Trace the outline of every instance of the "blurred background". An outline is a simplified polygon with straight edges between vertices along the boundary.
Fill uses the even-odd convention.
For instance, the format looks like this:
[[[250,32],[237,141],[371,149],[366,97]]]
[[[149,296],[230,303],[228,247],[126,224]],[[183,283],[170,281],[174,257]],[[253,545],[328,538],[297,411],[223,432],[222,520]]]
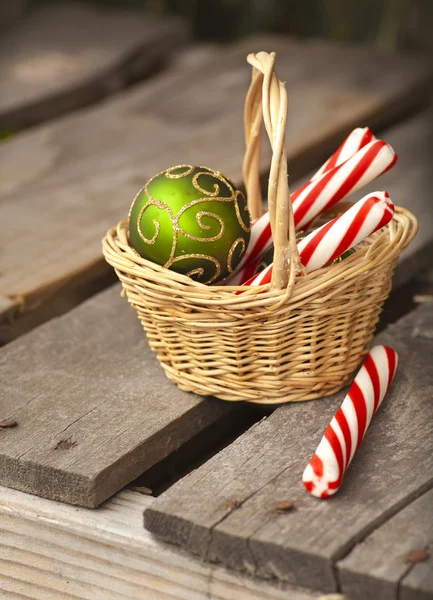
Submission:
[[[271,32],[288,34],[304,38],[313,37],[336,41],[361,43],[391,52],[402,50],[433,53],[433,0],[233,0],[90,0],[96,5],[139,9],[146,13],[161,15],[180,15],[189,22],[195,39],[216,42],[231,41],[256,32]],[[0,19],[3,24],[12,22],[30,5],[45,3],[60,4],[63,0],[3,0],[0,4]]]

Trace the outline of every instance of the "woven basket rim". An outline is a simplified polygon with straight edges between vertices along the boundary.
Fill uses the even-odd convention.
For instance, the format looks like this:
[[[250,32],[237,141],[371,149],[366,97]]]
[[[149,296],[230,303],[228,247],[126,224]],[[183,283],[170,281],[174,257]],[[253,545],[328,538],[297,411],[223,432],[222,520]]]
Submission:
[[[237,304],[243,309],[283,302],[288,296],[287,290],[270,290],[270,284],[246,287],[242,286],[216,285],[209,286],[193,280],[187,276],[176,272],[142,258],[129,244],[128,225],[127,220],[121,220],[117,226],[109,229],[103,240],[103,252],[107,262],[117,270],[125,270],[146,284],[146,288],[153,285],[156,293],[160,287],[178,297],[185,296],[190,300],[201,305],[211,304],[226,305],[234,309]],[[396,207],[394,217],[389,224],[356,247],[357,251],[343,261],[323,267],[306,275],[297,277],[296,283],[291,290],[291,300],[300,300],[320,289],[325,296],[326,290],[340,280],[350,285],[351,280],[378,263],[394,261],[408,245],[416,234],[418,227],[417,219],[410,211],[402,207]],[[233,293],[237,291],[243,291],[238,295]]]

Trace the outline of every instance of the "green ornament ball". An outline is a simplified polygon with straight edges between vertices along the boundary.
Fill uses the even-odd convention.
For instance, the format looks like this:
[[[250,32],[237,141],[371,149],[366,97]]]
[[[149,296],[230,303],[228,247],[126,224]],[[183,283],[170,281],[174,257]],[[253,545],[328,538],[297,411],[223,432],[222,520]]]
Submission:
[[[137,195],[132,204],[129,215],[129,233],[131,245],[143,258],[190,277],[205,284],[213,284],[221,281],[234,271],[248,246],[251,226],[249,213],[244,196],[226,176],[209,168],[180,165],[168,169],[151,178]]]

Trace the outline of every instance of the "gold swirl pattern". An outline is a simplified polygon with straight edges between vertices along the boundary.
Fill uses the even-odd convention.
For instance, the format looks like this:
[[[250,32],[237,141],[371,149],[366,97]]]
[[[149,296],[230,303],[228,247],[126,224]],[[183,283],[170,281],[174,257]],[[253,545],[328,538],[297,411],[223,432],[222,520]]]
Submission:
[[[251,222],[250,225],[249,225],[244,222],[240,213],[240,209],[238,200],[238,196],[241,196],[245,203],[245,198],[242,192],[241,192],[237,190],[235,194],[234,204],[237,218],[240,225],[243,230],[248,233],[251,231]],[[247,216],[249,217],[249,212],[247,212]],[[246,208],[246,203],[245,206]]]
[[[212,225],[207,225],[202,222],[202,217],[205,216],[215,219],[219,223],[220,227],[220,231],[214,236],[210,237],[202,237],[194,236],[182,228],[178,224],[178,231],[183,235],[195,241],[202,242],[211,242],[220,240],[224,234],[225,228],[224,220],[218,215],[214,213],[207,211],[199,211],[196,215],[196,221],[200,228],[204,230],[210,230]],[[177,215],[176,219],[177,225],[181,215],[184,211],[183,210]]]
[[[137,219],[137,231],[140,237],[146,244],[151,245],[155,244],[160,232],[160,223],[155,219],[151,220],[155,226],[155,235],[150,239],[145,237],[141,228],[141,220],[144,213],[150,206],[156,206],[156,207],[167,211],[173,224],[176,219],[170,207],[158,199],[153,199],[147,194],[149,199],[140,210]],[[173,241],[171,250],[169,260],[173,257],[177,241],[178,229],[173,227]]]
[[[235,240],[230,248],[228,255],[227,262],[228,273],[233,273],[234,267],[233,269],[232,263],[233,255],[236,249],[239,244],[241,245],[241,250],[239,255],[239,259],[243,255],[246,249],[246,244],[244,239],[240,237]]]
[[[197,279],[198,281],[200,277],[204,275],[204,268],[200,267],[199,268],[193,269],[192,270],[187,272],[186,275],[192,278],[196,275],[197,275]]]
[[[202,254],[190,254],[177,257],[168,262],[164,267],[169,268],[174,264],[181,261],[187,259],[194,259],[196,258],[204,260],[208,260],[212,262],[216,268],[216,272],[209,280],[202,282],[206,285],[210,284],[218,278],[221,273],[221,266],[218,260],[214,257]],[[187,272],[187,277],[195,274],[204,274],[204,269],[200,267],[191,270]]]
[[[216,271],[209,276],[209,269],[204,265],[194,265],[186,274],[205,284],[210,284],[232,272],[245,252],[251,228],[248,210],[243,193],[236,190],[234,184],[219,172],[205,167],[195,167],[191,165],[177,165],[157,174],[149,180],[135,198],[130,211],[130,220],[135,201],[145,194],[145,202],[134,219],[134,225],[140,239],[149,247],[156,244],[160,235],[165,235],[160,244],[162,249],[166,240],[170,240],[167,246],[168,259],[163,265],[166,269],[185,260],[190,259],[212,263]],[[193,186],[202,197],[196,198],[185,204],[178,210],[171,207],[163,200],[153,197],[150,191],[151,183],[163,176],[169,179],[180,179],[189,177]],[[192,217],[201,231],[206,232],[214,231],[207,237],[193,234],[180,225],[180,219],[193,207],[208,203],[222,203],[228,207],[232,203],[234,223],[228,211],[223,209],[221,214],[217,214],[214,207],[210,210],[198,210]],[[236,231],[235,222],[247,236],[237,238],[228,248],[227,244],[231,238],[226,236],[223,246],[214,246],[211,251],[218,256],[200,252],[201,250],[189,252],[185,243],[178,250],[179,236],[201,244],[220,242],[227,231]],[[153,217],[146,222],[152,222],[156,232],[150,237],[148,231],[146,236],[141,229],[143,215],[152,205],[168,214],[171,225],[171,239],[167,237],[167,230],[165,225],[161,233],[161,224]],[[204,175],[209,179],[205,182],[199,181]],[[212,219],[213,223],[205,222],[205,217]],[[205,184],[214,189],[205,189]],[[226,248],[223,257],[221,248]],[[210,176],[216,182],[209,181]],[[223,267],[222,259],[227,264]],[[232,263],[236,256],[236,264]],[[202,280],[206,275],[207,281]],[[214,230],[218,224],[218,231]],[[181,268],[181,273],[186,270]]]
[[[259,263],[254,271],[253,275],[255,275],[262,271],[269,266],[265,261],[263,261]]]
[[[194,186],[199,192],[212,197],[218,196],[220,192],[220,186],[215,182],[213,186],[215,191],[211,192],[201,187],[198,181],[199,177],[205,175],[209,175],[209,172],[201,171],[194,175],[192,182]],[[222,180],[222,176],[221,178],[216,177],[216,174],[220,175],[217,171],[211,174],[218,179]],[[232,187],[225,182],[228,187]],[[230,191],[233,193],[233,190]]]
[[[165,171],[165,176],[170,179],[179,179],[187,176],[193,173],[195,169],[196,168],[190,165],[179,165],[170,168]],[[187,170],[180,173],[176,173],[172,172],[182,168],[184,168]]]

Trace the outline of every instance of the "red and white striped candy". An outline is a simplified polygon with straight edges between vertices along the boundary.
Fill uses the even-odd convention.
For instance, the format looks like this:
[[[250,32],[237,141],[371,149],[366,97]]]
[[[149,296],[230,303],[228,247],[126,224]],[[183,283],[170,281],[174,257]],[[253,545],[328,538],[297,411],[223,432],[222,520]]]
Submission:
[[[310,233],[297,244],[301,262],[307,273],[322,267],[340,256],[345,252],[362,241],[370,235],[390,222],[394,214],[394,207],[387,192],[376,192],[367,195],[342,214]],[[244,271],[235,273],[234,278],[230,281],[231,285],[257,286],[270,283],[272,278],[272,264],[246,282],[238,281]]]
[[[311,179],[312,180],[316,179],[325,172],[343,163],[354,155],[360,149],[372,141],[377,139],[376,138],[368,127],[363,128],[356,128],[351,132],[339,147],[317,172]]]
[[[340,165],[328,170],[317,178],[309,182],[291,195],[295,225],[296,229],[307,229],[314,219],[321,213],[354,192],[365,186],[393,166],[397,159],[397,155],[389,144],[381,140],[373,140]]]
[[[312,179],[299,189],[292,193],[291,198],[293,203],[294,219],[296,230],[305,229],[322,212],[372,181],[393,166],[397,160],[397,156],[391,146],[380,140],[375,139],[369,128],[354,130],[341,146]],[[249,244],[240,264],[238,270],[268,250],[272,244],[272,235],[268,211],[252,224]],[[341,163],[341,158],[349,158]],[[353,149],[354,155],[348,155]],[[244,274],[242,280],[248,279]],[[233,280],[229,278],[231,286]]]
[[[309,493],[319,498],[326,498],[336,493],[341,485],[346,470],[350,463],[364,436],[373,416],[382,402],[395,374],[398,363],[398,355],[394,350],[386,346],[380,345],[373,348],[368,354],[363,365],[352,384],[341,406],[328,426],[321,441],[303,474],[303,483]]]

